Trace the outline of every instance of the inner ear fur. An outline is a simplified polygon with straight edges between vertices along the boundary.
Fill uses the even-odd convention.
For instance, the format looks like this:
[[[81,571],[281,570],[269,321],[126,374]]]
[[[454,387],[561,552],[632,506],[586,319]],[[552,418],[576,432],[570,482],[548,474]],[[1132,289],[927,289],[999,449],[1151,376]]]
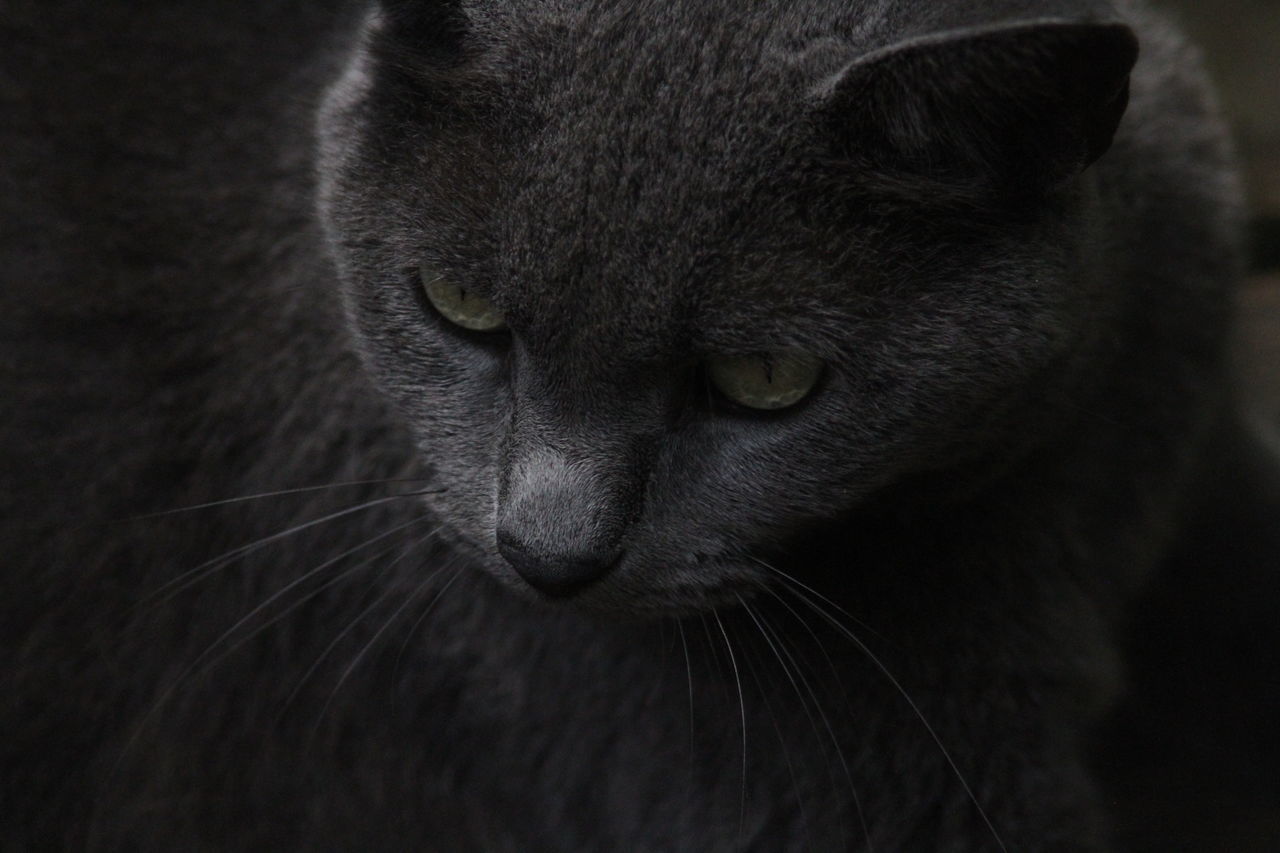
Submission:
[[[1068,181],[1101,157],[1109,148],[1128,103],[1128,80],[1139,50],[1134,32],[1121,23],[1050,22],[1015,24],[928,36],[873,52],[849,64],[822,86],[820,111],[840,155],[876,168],[919,175],[934,181],[1017,196],[1042,194]]]
[[[413,58],[413,64],[424,69],[446,70],[456,67],[465,61],[468,50],[469,23],[459,0],[380,0],[378,6],[380,21],[380,40],[385,49],[402,53]]]
[[[369,42],[369,49],[377,71],[393,83],[392,91],[407,91],[411,96],[395,106],[408,110],[411,116],[424,109],[439,119],[449,116],[482,115],[492,107],[495,93],[501,89],[504,73],[489,47],[479,35],[459,0],[380,0],[376,27]]]

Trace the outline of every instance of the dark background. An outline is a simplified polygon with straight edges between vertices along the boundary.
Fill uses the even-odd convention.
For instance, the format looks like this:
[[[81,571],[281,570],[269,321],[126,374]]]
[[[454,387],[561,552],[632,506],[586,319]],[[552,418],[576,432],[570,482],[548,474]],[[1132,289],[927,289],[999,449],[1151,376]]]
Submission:
[[[1121,849],[1154,853],[1277,853],[1280,849],[1280,565],[1275,565],[1280,481],[1260,456],[1235,459],[1195,501],[1190,526],[1208,533],[1188,550],[1130,611],[1135,622],[1128,646],[1132,697],[1122,706],[1110,738],[1098,754],[1110,782],[1103,790],[1132,820],[1120,822]],[[1237,372],[1246,409],[1280,441],[1280,168],[1280,0],[1150,0],[1174,16],[1202,49],[1239,148],[1251,211],[1252,273],[1238,300]],[[1236,513],[1256,496],[1252,487],[1268,482],[1271,501],[1259,501],[1251,512]]]
[[[1274,423],[1280,423],[1280,1],[1261,0],[1156,0],[1162,8],[1170,11],[1205,52],[1207,64],[1220,91],[1223,107],[1232,125],[1245,168],[1245,180],[1253,217],[1253,276],[1240,297],[1240,349],[1241,374],[1249,406]]]

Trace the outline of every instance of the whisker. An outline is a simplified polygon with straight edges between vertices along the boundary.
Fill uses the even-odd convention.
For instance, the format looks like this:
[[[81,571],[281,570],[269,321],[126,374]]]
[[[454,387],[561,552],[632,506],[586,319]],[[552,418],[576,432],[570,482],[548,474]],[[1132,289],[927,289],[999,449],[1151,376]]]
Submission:
[[[690,792],[692,792],[694,779],[694,748],[695,740],[694,689],[692,666],[685,632],[682,620],[677,617],[675,621],[677,627],[686,665],[688,688],[689,726],[689,746],[688,783]]]
[[[396,589],[392,587],[374,599],[372,603],[358,614],[324,649],[303,675],[283,704],[278,719],[282,719],[285,713],[299,694],[307,682],[323,662],[346,636],[370,613],[395,593]],[[415,548],[419,547],[436,534],[440,528],[436,528],[423,537],[405,547],[395,559],[383,567],[379,576],[384,575],[408,556]]]
[[[801,701],[802,706],[816,734],[817,724],[809,710],[800,687],[802,683],[821,720],[837,756],[854,803],[869,851],[874,850],[860,798],[840,742],[815,690],[792,653],[786,646],[780,633],[766,622],[762,614],[756,614],[746,601],[742,600],[743,607],[755,623],[779,662]],[[794,669],[795,677],[790,673]]]
[[[379,557],[395,549],[395,544],[380,551],[317,588],[236,642],[223,649],[215,656],[206,660],[211,653],[254,615],[302,581],[344,558],[412,524],[427,520],[429,516],[423,517],[374,537],[321,564],[273,595],[217,638],[179,674],[151,705],[149,709],[136,723],[131,734],[122,747],[109,775],[112,779],[136,745],[142,733],[160,710],[183,686],[210,669],[221,660],[330,587],[366,567]]]
[[[788,582],[824,602],[830,607],[864,629],[883,640],[889,642],[882,634],[828,597],[793,576],[757,557],[749,556],[752,560],[772,572],[784,581]]]
[[[467,568],[463,567],[458,569],[448,581],[442,586],[433,599],[429,602],[424,610],[420,613],[410,631],[416,631],[444,595],[455,582],[466,573]],[[454,560],[441,569],[445,570],[452,567]],[[433,578],[440,570],[432,573]]]
[[[405,529],[431,519],[433,516],[425,515],[403,524],[398,525],[351,548],[334,557],[330,558],[299,576],[253,608],[215,640],[193,661],[191,668],[196,667],[203,659],[256,615],[299,586],[325,569],[358,552]],[[366,566],[380,555],[395,548],[394,543],[391,547],[375,554],[370,560],[360,563],[354,568],[340,574],[333,581],[340,580],[357,570]],[[308,595],[295,604],[306,603],[312,596]],[[246,641],[256,636],[256,631],[245,638]],[[314,592],[318,592],[330,587],[329,583]],[[231,651],[241,644],[237,643],[226,651]],[[291,608],[279,615],[285,615],[296,608]]]
[[[310,520],[235,548],[217,557],[212,558],[162,584],[135,604],[134,608],[150,603],[167,592],[172,595],[186,588],[238,558],[252,553],[272,543],[323,524],[394,501],[434,493],[428,490],[381,497]]]
[[[672,650],[676,637],[674,633],[668,639],[667,632],[667,627],[670,617],[665,616],[659,620],[659,645],[662,650],[658,668],[657,685],[653,692],[656,694],[660,693],[666,679]]]
[[[772,588],[766,587],[763,590],[779,603],[805,630],[823,655],[841,694],[845,696],[846,692],[840,676],[839,670],[827,649],[808,620],[785,599]],[[795,594],[795,590],[785,587],[785,591]]]
[[[735,655],[726,630],[718,612],[712,611],[713,616],[724,639],[733,671],[739,699],[742,737],[742,785],[740,799],[740,809],[738,835],[739,843],[742,839],[745,820],[745,811],[747,780],[747,723],[745,711],[745,704],[741,681]]]
[[[700,618],[709,653],[709,657],[715,672],[715,683],[724,687],[726,680],[720,657],[716,648],[716,643],[705,614],[700,614]]]
[[[277,490],[217,500],[109,520],[105,523],[120,524],[169,516],[246,502],[342,488],[400,483],[418,483],[427,482],[430,478],[389,478],[383,479],[359,480]]]
[[[804,602],[834,628],[851,640],[885,677],[909,706],[937,747],[1001,850],[1008,853],[1007,848],[997,830],[974,793],[966,778],[936,732],[919,707],[900,682],[874,652],[850,629],[813,601],[806,598],[802,592],[793,589],[792,593]]]
[[[362,660],[374,646],[379,638],[391,627],[402,612],[423,593],[429,589],[431,582],[438,572],[431,572],[385,621],[354,657],[341,675],[318,713],[313,736],[338,693]],[[463,570],[457,570],[439,591],[428,607],[428,612],[456,580],[461,576]]]
[[[802,794],[782,729],[769,697],[769,692],[748,659],[746,659],[747,668],[756,683],[764,701],[766,709],[773,724],[793,786],[805,836],[812,848],[812,830]],[[745,600],[739,596],[739,600],[750,615],[750,609]],[[808,710],[797,688],[797,694],[801,699],[801,703],[808,716]],[[844,848],[844,835],[842,827],[840,848]],[[784,672],[788,672],[784,663],[783,665]],[[757,621],[757,627],[763,630]],[[810,714],[811,725],[814,723]],[[756,616],[751,614],[754,622]],[[780,656],[778,661],[782,663]],[[791,674],[787,673],[789,679]]]
[[[323,662],[343,639],[372,612],[395,595],[397,589],[389,588],[379,595],[365,608],[330,642],[304,674],[285,701],[277,719],[283,719],[284,714],[295,700],[307,682]],[[319,730],[324,714],[333,698],[332,692],[321,709],[311,730],[311,740],[313,741]]]
[[[393,668],[397,673],[400,669],[402,660],[408,648],[413,637],[433,608],[436,600],[432,599],[419,615],[411,626],[404,639],[397,654]],[[431,579],[440,572],[449,570],[457,564],[459,558],[455,557],[448,561],[438,569],[431,572]],[[465,572],[465,568],[458,573]],[[449,582],[450,586],[453,580]]]

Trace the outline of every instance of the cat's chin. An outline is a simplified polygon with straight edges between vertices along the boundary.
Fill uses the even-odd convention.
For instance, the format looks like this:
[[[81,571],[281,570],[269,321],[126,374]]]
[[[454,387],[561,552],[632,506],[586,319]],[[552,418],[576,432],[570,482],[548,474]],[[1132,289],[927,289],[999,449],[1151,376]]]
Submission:
[[[483,560],[483,570],[509,592],[523,600],[543,607],[639,621],[700,615],[714,611],[740,607],[760,592],[764,583],[749,565],[726,561],[717,566],[716,577],[708,579],[663,580],[661,573],[640,571],[637,567],[621,566],[618,571],[568,596],[549,595],[534,588],[497,556]]]

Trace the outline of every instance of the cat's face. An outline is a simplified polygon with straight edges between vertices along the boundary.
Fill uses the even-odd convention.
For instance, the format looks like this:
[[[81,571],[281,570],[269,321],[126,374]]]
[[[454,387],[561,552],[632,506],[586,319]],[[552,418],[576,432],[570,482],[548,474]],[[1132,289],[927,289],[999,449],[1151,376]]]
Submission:
[[[888,139],[844,131],[836,105],[841,58],[827,38],[807,47],[779,32],[740,27],[737,35],[685,8],[683,26],[658,17],[646,35],[634,16],[485,18],[461,49],[447,39],[416,56],[395,15],[370,15],[363,44],[321,111],[321,210],[342,275],[350,318],[373,377],[409,420],[441,493],[428,500],[494,575],[520,589],[573,596],[586,607],[657,613],[725,604],[771,575],[766,565],[789,541],[829,529],[894,480],[1020,441],[1019,420],[1064,376],[1085,335],[1091,307],[1080,245],[1089,238],[1077,215],[1086,191],[1074,185],[1006,204],[975,200],[953,180],[954,197],[921,192],[898,164],[893,171],[856,150],[880,151]]]

